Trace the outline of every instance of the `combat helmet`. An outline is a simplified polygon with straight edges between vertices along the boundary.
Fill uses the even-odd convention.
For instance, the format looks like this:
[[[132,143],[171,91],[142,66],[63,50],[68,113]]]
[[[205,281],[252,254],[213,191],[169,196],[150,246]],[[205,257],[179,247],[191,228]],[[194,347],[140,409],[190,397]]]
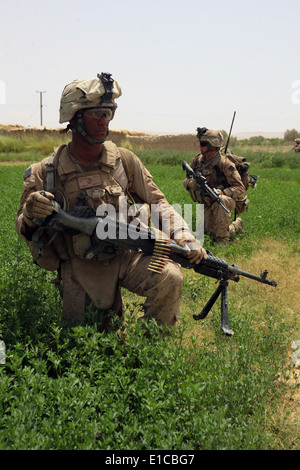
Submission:
[[[211,144],[212,146],[220,148],[224,145],[224,139],[222,133],[216,130],[210,130],[204,127],[202,128],[197,127],[197,137],[200,143],[201,142],[207,142]]]
[[[66,129],[60,132],[67,132],[70,128],[73,132],[78,133],[91,143],[95,144],[104,142],[97,139],[92,139],[86,132],[83,119],[83,113],[84,109],[102,107],[109,108],[113,111],[111,119],[113,119],[117,105],[115,99],[121,96],[122,92],[118,82],[111,78],[111,74],[105,73],[97,74],[97,78],[78,80],[73,81],[65,86],[61,96],[59,112],[59,122],[62,123],[71,121],[76,114],[77,119],[75,123],[69,124]]]

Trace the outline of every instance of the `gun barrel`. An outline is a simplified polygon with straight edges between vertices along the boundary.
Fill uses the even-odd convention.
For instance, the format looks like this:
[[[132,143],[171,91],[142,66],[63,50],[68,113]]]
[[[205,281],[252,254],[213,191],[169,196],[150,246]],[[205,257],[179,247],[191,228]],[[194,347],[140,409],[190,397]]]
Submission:
[[[183,160],[182,165],[183,170],[184,170],[191,174],[192,175],[196,176],[194,171],[186,161],[184,161]]]
[[[233,265],[234,266],[228,266],[228,270],[232,273],[238,276],[241,276],[249,278],[268,285],[275,287],[277,286],[277,282],[273,280],[267,279],[267,277],[268,271],[266,270],[259,276],[240,270],[237,266]]]

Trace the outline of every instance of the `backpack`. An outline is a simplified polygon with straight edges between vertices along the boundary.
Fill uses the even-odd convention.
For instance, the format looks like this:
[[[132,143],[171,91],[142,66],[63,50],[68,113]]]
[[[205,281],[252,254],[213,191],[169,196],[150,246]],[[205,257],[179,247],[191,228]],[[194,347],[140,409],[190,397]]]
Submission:
[[[226,157],[232,162],[233,162],[241,177],[241,179],[246,191],[249,187],[250,186],[254,189],[256,186],[258,177],[249,173],[250,162],[247,162],[246,158],[237,156],[228,151],[227,150]]]
[[[235,217],[243,212],[249,208],[249,201],[246,192],[250,186],[255,189],[257,181],[257,176],[250,174],[249,170],[250,164],[244,157],[240,157],[228,151],[225,153],[220,154],[224,157],[226,156],[235,166],[240,175],[243,184],[245,189],[245,193],[240,199],[236,200]],[[224,185],[224,180],[223,175],[217,165],[215,165],[214,168],[217,174],[218,182],[223,183]]]

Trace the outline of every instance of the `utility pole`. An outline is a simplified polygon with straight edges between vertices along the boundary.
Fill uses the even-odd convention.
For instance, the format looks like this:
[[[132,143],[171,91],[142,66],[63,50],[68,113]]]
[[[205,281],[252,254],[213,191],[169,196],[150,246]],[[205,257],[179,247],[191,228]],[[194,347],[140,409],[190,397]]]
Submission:
[[[45,91],[35,91],[40,94],[40,124],[42,127],[43,123],[42,108],[43,108],[42,99],[42,94],[47,92]]]

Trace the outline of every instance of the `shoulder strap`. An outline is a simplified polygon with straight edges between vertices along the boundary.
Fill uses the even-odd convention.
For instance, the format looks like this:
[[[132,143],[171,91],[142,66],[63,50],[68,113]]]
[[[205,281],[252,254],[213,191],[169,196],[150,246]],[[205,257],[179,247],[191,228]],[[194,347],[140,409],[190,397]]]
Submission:
[[[46,191],[51,192],[53,192],[55,188],[55,158],[56,152],[52,152],[54,153],[49,157],[47,164],[46,162]]]
[[[45,165],[46,165],[46,191],[53,192],[56,188],[56,171],[58,164],[58,159],[61,152],[65,145],[62,145],[62,146],[54,148],[53,154],[49,156],[47,161]]]
[[[45,164],[46,168],[46,191],[53,193],[55,197],[59,192],[62,197],[63,209],[66,209],[67,205],[67,202],[64,194],[57,184],[56,178],[58,162],[59,156],[62,150],[65,145],[64,145],[57,148],[55,148],[53,153],[48,159],[47,163]]]
[[[204,169],[209,166],[217,160],[218,160],[219,156],[219,153],[218,153],[211,158],[205,163],[204,162],[203,169]]]
[[[221,185],[225,187],[224,188],[228,187],[228,182],[223,171],[223,169],[225,162],[225,157],[223,154],[219,154],[218,157],[220,157],[219,160],[213,167],[216,172],[217,178],[217,184],[221,186]],[[219,165],[217,164],[218,162],[219,164]]]

